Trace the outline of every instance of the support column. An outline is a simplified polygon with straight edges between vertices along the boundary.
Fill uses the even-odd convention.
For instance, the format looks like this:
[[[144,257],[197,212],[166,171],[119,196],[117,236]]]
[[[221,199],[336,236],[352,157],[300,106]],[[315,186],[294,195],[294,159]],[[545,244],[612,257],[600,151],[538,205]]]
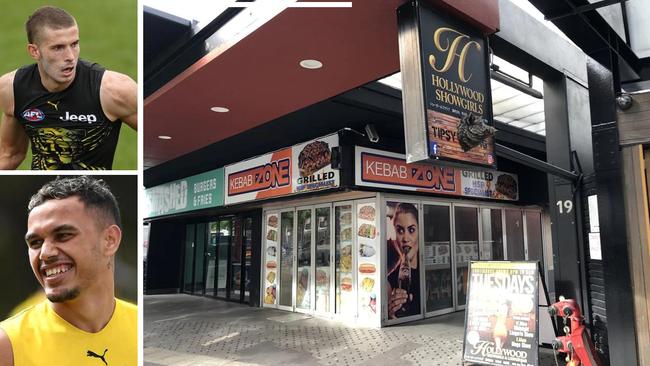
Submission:
[[[581,229],[577,223],[578,203],[574,198],[575,186],[569,181],[548,174],[549,206],[553,247],[553,254],[555,289],[555,295],[576,299],[581,308],[585,309],[586,303],[583,293],[583,276],[584,272],[579,243],[581,239],[578,234]],[[559,167],[570,171],[574,170],[571,163],[571,135],[569,127],[570,116],[569,97],[567,86],[567,78],[559,73],[554,79],[548,78],[544,80],[544,104],[545,110],[547,162]]]
[[[634,300],[631,284],[624,200],[624,191],[615,104],[614,87],[612,73],[606,68],[591,58],[587,62],[590,91],[590,104],[592,120],[592,132],[598,201],[598,207],[604,275],[609,357],[611,365],[638,365],[634,317]]]

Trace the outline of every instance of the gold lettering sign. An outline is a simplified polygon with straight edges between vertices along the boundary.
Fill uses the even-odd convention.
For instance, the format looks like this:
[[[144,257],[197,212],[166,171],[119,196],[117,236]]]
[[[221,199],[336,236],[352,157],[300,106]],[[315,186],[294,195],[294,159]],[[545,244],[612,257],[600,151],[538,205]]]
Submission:
[[[434,45],[438,51],[446,53],[447,56],[442,67],[440,68],[436,67],[436,58],[433,54],[429,55],[429,64],[434,70],[441,73],[449,70],[452,66],[457,56],[458,58],[458,75],[460,80],[464,82],[469,81],[472,76],[471,74],[467,77],[465,77],[465,64],[468,53],[471,47],[475,47],[479,51],[481,51],[481,45],[475,41],[464,42],[470,38],[468,35],[461,33],[454,29],[446,27],[440,27],[434,33]],[[452,33],[449,37],[445,38],[447,42],[444,48],[441,41],[441,35],[452,32]]]

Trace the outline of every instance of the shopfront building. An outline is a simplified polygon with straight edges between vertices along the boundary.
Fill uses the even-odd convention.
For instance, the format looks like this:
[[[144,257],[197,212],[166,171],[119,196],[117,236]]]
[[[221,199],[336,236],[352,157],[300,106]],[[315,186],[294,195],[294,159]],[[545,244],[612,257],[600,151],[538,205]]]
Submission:
[[[400,70],[395,10],[406,1],[392,1],[371,6],[358,0],[349,12],[285,12],[234,46],[200,64],[145,100],[145,112],[161,122],[148,138],[152,167],[144,173],[148,191],[175,179],[221,168],[222,201],[212,206],[150,215],[151,233],[147,270],[148,293],[180,292],[248,303],[252,306],[275,308],[377,327],[463,310],[467,294],[467,265],[472,260],[539,260],[551,301],[561,295],[576,299],[585,314],[596,347],[604,359],[611,355],[613,364],[635,364],[637,348],[627,250],[623,190],[614,139],[612,73],[582,51],[508,0],[482,2],[481,6],[470,6],[463,19],[476,26],[476,8],[498,12],[497,33],[488,37],[493,113],[496,146],[488,167],[422,162],[406,165],[410,145],[405,126],[404,90],[415,88],[410,82],[391,88],[377,81]],[[192,95],[193,119],[201,122],[200,135],[178,130],[178,121],[186,117],[169,110],[184,95]],[[309,56],[314,44],[322,45],[324,68],[314,71],[288,67]],[[494,76],[508,62],[522,69],[515,80]],[[215,79],[222,85],[236,85],[246,97],[230,98],[233,90],[203,81]],[[155,136],[177,132],[178,145],[167,146]],[[231,111],[215,117],[209,110],[221,100]],[[497,80],[527,91],[510,95],[507,88],[494,89]],[[262,68],[246,49],[269,55]],[[368,125],[375,125],[381,138],[369,138]],[[295,41],[296,27],[312,29]],[[316,156],[300,155],[310,145]],[[199,85],[205,93],[191,94]]]
[[[369,326],[389,325],[462,310],[466,303],[469,262],[479,260],[538,260],[547,277],[552,278],[552,248],[549,235],[549,219],[541,204],[519,203],[521,186],[517,174],[488,169],[451,167],[425,163],[407,164],[403,155],[367,147],[342,145],[338,134],[332,134],[233,164],[217,170],[147,190],[151,208],[161,202],[174,209],[174,227],[185,234],[175,245],[180,254],[179,292],[304,313]],[[391,307],[398,289],[408,292],[408,302],[399,308]],[[180,206],[202,202],[211,204],[194,206],[192,211]],[[219,190],[215,182],[223,182]],[[150,210],[161,213],[161,208]]]

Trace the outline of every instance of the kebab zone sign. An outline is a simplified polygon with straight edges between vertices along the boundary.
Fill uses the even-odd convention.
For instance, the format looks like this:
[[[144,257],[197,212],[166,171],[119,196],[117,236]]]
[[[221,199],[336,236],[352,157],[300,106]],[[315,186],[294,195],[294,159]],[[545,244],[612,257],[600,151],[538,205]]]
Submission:
[[[339,170],[331,169],[331,149],[338,146],[338,134],[333,134],[280,150],[225,167],[226,187],[225,204],[231,204],[322,190],[340,187]]]
[[[426,163],[407,163],[404,155],[395,153],[360,147],[356,146],[355,151],[356,173],[356,186],[363,186],[445,194],[457,196],[474,197],[514,201],[518,200],[518,178],[516,174],[502,172],[494,170],[477,168],[469,169]]]

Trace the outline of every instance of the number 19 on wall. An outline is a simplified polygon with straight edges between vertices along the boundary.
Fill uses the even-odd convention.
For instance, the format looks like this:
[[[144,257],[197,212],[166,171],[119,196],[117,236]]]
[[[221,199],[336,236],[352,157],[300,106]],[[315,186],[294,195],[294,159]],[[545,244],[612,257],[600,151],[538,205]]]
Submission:
[[[557,206],[560,214],[569,213],[572,211],[573,207],[573,202],[570,200],[558,200],[556,203]]]

